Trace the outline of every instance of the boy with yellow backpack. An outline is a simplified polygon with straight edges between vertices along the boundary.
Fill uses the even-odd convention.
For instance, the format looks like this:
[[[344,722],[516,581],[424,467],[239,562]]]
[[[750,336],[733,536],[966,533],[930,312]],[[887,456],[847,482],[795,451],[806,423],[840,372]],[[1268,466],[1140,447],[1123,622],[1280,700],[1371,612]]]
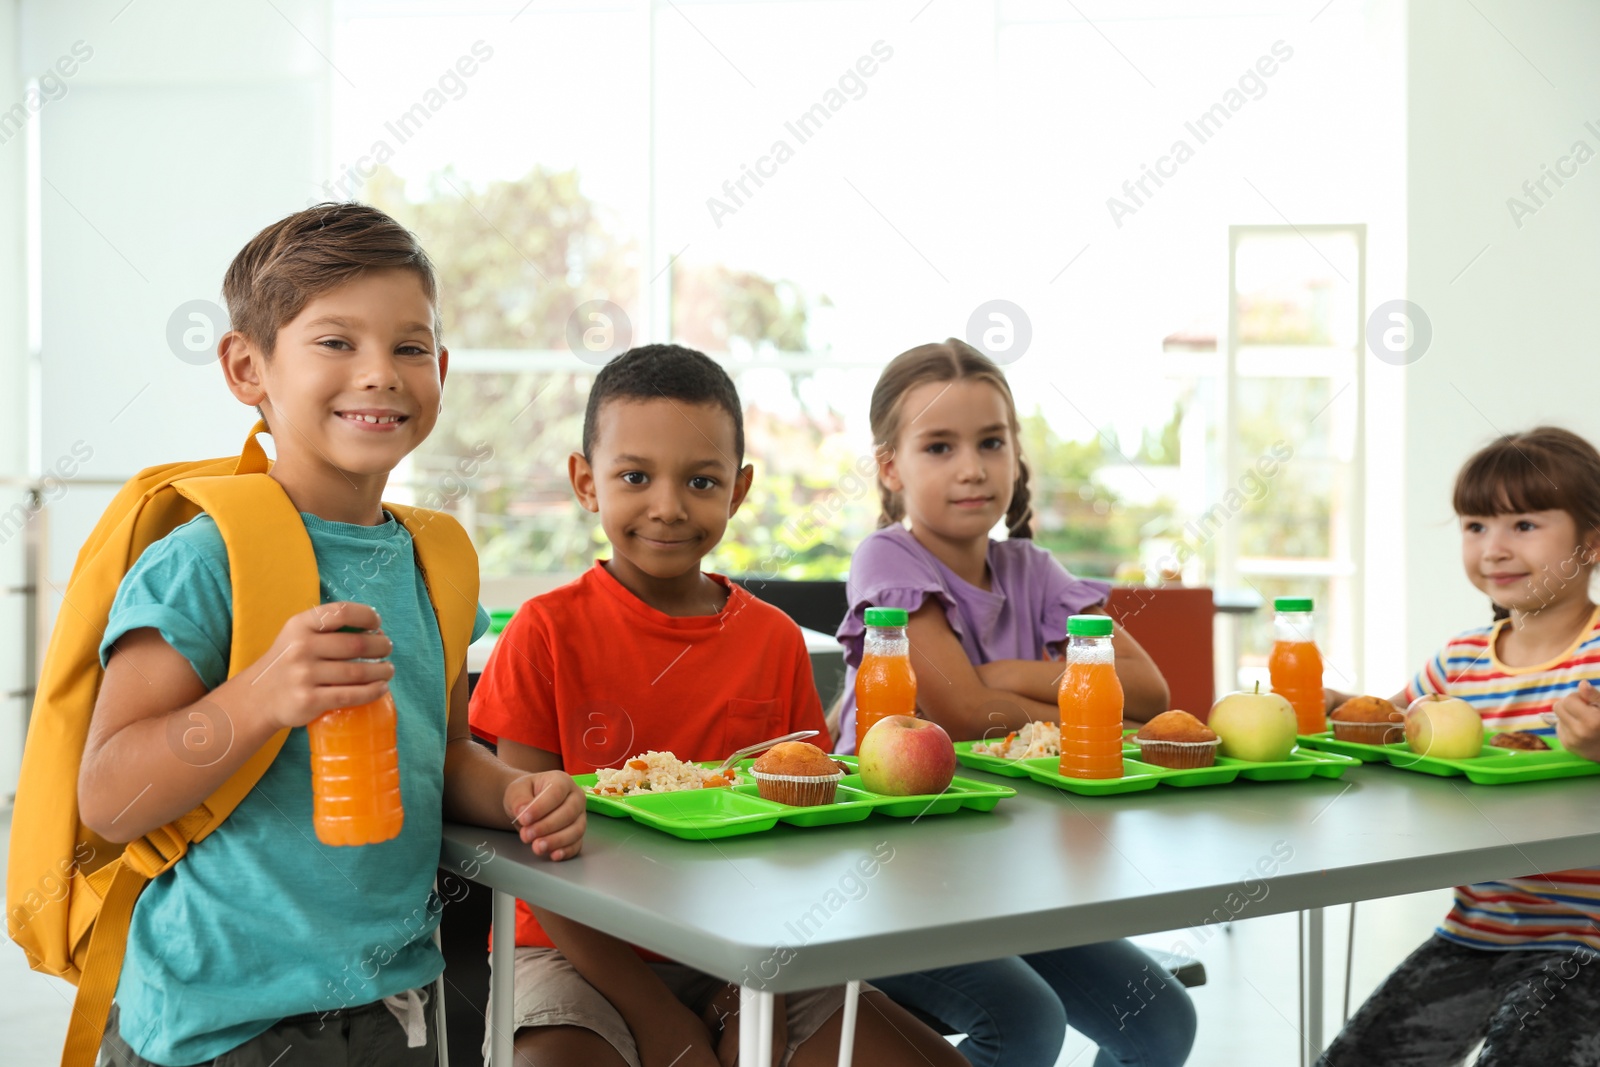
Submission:
[[[489,622],[478,603],[477,558],[463,530],[442,513],[381,503],[388,475],[434,428],[449,356],[437,340],[435,273],[415,238],[382,212],[357,204],[321,204],[265,228],[236,257],[223,284],[233,327],[218,346],[229,391],[263,416],[240,457],[148,469],[123,488],[80,553],[45,663],[19,784],[8,879],[8,927],[35,967],[80,983],[63,1064],[89,1064],[100,1050],[117,1067],[201,1064],[434,1064],[438,1039],[422,1008],[444,964],[432,938],[440,910],[433,885],[443,818],[515,828],[535,854],[561,861],[581,849],[584,800],[569,775],[514,771],[469,739],[465,650]],[[364,704],[392,695],[404,822],[389,841],[331,848],[315,836],[308,725],[326,711]],[[272,464],[254,437],[264,428],[275,438]]]

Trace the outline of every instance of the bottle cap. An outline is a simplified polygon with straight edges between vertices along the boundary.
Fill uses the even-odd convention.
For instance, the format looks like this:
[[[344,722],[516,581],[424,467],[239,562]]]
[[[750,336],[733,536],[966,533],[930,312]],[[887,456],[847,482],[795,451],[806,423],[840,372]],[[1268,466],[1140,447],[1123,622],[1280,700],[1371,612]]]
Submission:
[[[1112,618],[1102,615],[1086,614],[1069,616],[1067,631],[1068,637],[1108,637],[1113,635],[1114,625]]]
[[[865,622],[868,626],[891,627],[902,627],[908,624],[908,613],[905,609],[876,607],[865,609]]]
[[[1311,612],[1313,608],[1313,598],[1279,597],[1274,600],[1275,612]]]

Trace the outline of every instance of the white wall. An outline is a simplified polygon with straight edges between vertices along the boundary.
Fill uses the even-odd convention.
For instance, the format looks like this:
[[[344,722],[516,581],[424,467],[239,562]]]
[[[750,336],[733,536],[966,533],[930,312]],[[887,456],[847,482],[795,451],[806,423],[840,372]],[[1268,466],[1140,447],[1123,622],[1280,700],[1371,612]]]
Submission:
[[[321,0],[244,8],[196,2],[129,7],[114,22],[88,18],[74,5],[27,4],[25,66],[46,65],[81,40],[95,52],[73,79],[70,93],[41,114],[43,264],[43,462],[47,467],[83,439],[96,453],[83,472],[93,478],[121,478],[150,463],[235,449],[253,416],[227,394],[215,364],[196,366],[177,357],[167,345],[168,317],[183,302],[202,298],[220,303],[220,279],[234,252],[263,225],[305,204],[325,178],[328,78],[336,76],[310,42],[327,51],[327,13]]]
[[[1433,347],[1406,371],[1404,467],[1408,504],[1394,534],[1405,538],[1406,651],[1412,670],[1455,631],[1487,621],[1490,605],[1464,579],[1449,497],[1455,474],[1467,455],[1499,434],[1553,421],[1600,442],[1600,407],[1593,384],[1600,303],[1600,159],[1591,159],[1517,228],[1506,202],[1581,140],[1600,154],[1600,135],[1584,126],[1589,119],[1600,129],[1600,71],[1592,57],[1600,33],[1600,5],[1574,0],[1527,5],[1498,0],[1411,0],[1408,32],[1408,295],[1433,321]]]
[[[66,55],[78,60],[61,93],[30,119],[37,127],[41,253],[38,467],[32,475],[47,474],[61,459],[93,453],[72,472],[77,480],[117,482],[152,463],[235,452],[255,415],[228,395],[216,365],[181,360],[168,344],[168,317],[187,300],[220,302],[221,277],[233,255],[261,227],[317,198],[330,169],[327,153],[329,81],[339,76],[327,63],[331,0],[281,0],[275,4],[227,5],[199,2],[63,4],[22,0],[0,31],[0,83],[12,96],[21,92],[16,80],[49,69]],[[0,147],[0,377],[0,463],[13,462],[19,445],[18,347],[14,342],[12,228],[20,225],[21,138]],[[114,488],[76,484],[48,508],[46,603],[51,614],[80,545]],[[17,731],[18,706],[0,709],[0,797],[11,790],[16,766],[6,741]],[[0,646],[16,645],[8,603]]]
[[[19,488],[5,482],[25,478],[27,462],[28,362],[26,325],[25,214],[25,134],[13,134],[0,148],[0,515],[7,512],[23,499]],[[6,695],[21,688],[24,680],[23,645],[26,605],[23,596],[8,591],[23,585],[23,538],[13,525],[0,526],[0,806],[14,789],[21,751],[23,699]],[[23,94],[23,77],[19,64],[17,0],[5,0],[0,3],[0,111],[7,111]]]
[[[1365,358],[1365,542],[1363,576],[1363,659],[1357,682],[1362,690],[1388,694],[1407,668],[1404,645],[1407,605],[1394,593],[1404,582],[1404,556],[1395,550],[1396,516],[1405,509],[1404,468],[1394,458],[1405,446],[1406,379],[1403,371],[1368,354]],[[1367,71],[1352,92],[1369,120],[1364,138],[1347,146],[1370,161],[1373,191],[1363,220],[1368,223],[1366,312],[1404,294],[1406,282],[1406,173],[1407,111],[1406,0],[1368,0],[1365,9]]]

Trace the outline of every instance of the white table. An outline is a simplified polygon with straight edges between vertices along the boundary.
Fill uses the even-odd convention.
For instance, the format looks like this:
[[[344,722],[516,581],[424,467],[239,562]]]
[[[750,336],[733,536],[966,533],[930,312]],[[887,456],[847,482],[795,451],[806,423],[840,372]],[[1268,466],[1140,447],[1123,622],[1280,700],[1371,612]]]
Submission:
[[[991,814],[963,812],[911,821],[879,817],[843,826],[773,831],[711,842],[686,842],[627,821],[591,815],[583,856],[558,865],[535,859],[513,834],[457,825],[446,826],[442,865],[493,888],[496,929],[513,930],[514,897],[526,899],[737,984],[758,1026],[740,1028],[752,1044],[741,1063],[765,1063],[772,993],[1217,922],[1219,914],[1240,918],[1310,909],[1319,933],[1321,907],[1478,881],[1600,863],[1600,778],[1488,788],[1374,765],[1347,770],[1345,779],[1157,790],[1118,797],[1082,798],[1026,781],[1003,779],[1020,791]],[[494,1067],[510,1064],[510,937],[495,939],[492,1015]],[[859,899],[829,907],[851,865],[885,845],[892,850]],[[1287,848],[1291,857],[1258,886],[1244,879]],[[1320,992],[1303,1038],[1314,1053],[1321,1045]],[[1310,971],[1320,991],[1320,938],[1315,938]],[[783,946],[797,950],[777,966]]]

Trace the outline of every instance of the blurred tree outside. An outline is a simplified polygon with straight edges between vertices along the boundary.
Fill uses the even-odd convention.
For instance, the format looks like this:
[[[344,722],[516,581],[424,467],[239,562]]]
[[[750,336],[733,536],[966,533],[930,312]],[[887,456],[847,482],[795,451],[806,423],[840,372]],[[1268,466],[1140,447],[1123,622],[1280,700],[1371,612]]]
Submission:
[[[607,298],[626,310],[637,308],[636,244],[613,235],[615,227],[581,191],[577,172],[535,168],[517,181],[495,181],[478,190],[448,171],[431,179],[423,196],[409,199],[403,179],[382,168],[366,183],[365,197],[416,233],[432,258],[438,275],[442,341],[451,349],[566,350],[566,323],[579,302]],[[595,553],[597,527],[574,501],[566,473],[568,455],[580,446],[582,418],[593,370],[573,356],[571,371],[456,373],[446,381],[444,410],[432,435],[414,455],[414,480],[424,487],[467,481],[467,491],[452,495],[452,508],[474,534],[485,574],[497,576],[582,570]],[[463,463],[488,451],[482,463]]]
[[[424,195],[412,198],[401,178],[383,168],[368,181],[364,195],[418,235],[438,270],[443,341],[450,349],[566,351],[567,319],[580,302],[605,298],[630,311],[637,308],[637,245],[616,235],[617,224],[583,194],[577,172],[536,167],[523,177],[476,188],[448,171],[429,180]],[[448,378],[444,411],[434,432],[414,457],[414,477],[421,487],[466,486],[448,494],[447,503],[473,530],[486,576],[580,572],[609,549],[597,520],[575,503],[567,476],[567,456],[580,447],[583,415],[595,369],[573,356],[571,370],[458,373]],[[784,419],[747,405],[747,458],[759,468],[754,490],[708,565],[736,574],[768,572],[786,577],[843,577],[854,542],[871,529],[877,502],[849,489],[854,458],[841,444],[839,415],[800,404],[801,417]],[[805,352],[811,301],[796,285],[723,265],[674,264],[674,335],[680,342],[724,357],[737,382],[739,357]],[[798,399],[807,372],[797,367],[790,386]]]
[[[1111,577],[1120,563],[1139,559],[1139,547],[1149,528],[1173,512],[1173,502],[1164,499],[1138,507],[1125,502],[1093,476],[1107,464],[1107,449],[1099,436],[1085,442],[1061,438],[1038,411],[1022,418],[1022,451],[1030,469],[1035,541],[1056,556],[1070,571],[1081,576]],[[1177,451],[1175,430],[1170,445],[1172,458],[1160,458],[1160,465],[1175,463]],[[1143,448],[1133,462],[1156,464]]]
[[[383,167],[366,183],[365,194],[371,203],[388,212],[418,235],[438,270],[444,337],[449,346],[472,349],[565,349],[567,320],[578,302],[605,298],[628,310],[637,307],[637,245],[612,235],[613,222],[581,192],[577,173],[536,167],[520,180],[491,182],[479,190],[448,170],[431,179],[421,200],[408,200],[404,181]]]
[[[742,347],[782,353],[803,353],[809,350],[807,335],[809,302],[797,286],[786,282],[776,282],[751,272],[735,271],[721,265],[698,266],[675,263],[673,267],[672,309],[674,338],[681,344],[706,352],[736,352]]]
[[[567,352],[567,318],[585,300],[607,299],[632,312],[638,307],[638,249],[603,208],[584,195],[578,173],[536,167],[521,178],[474,187],[449,170],[432,178],[421,196],[409,196],[403,179],[383,168],[367,183],[364,196],[419,235],[438,271],[443,342],[453,350]],[[581,445],[582,420],[595,368],[572,356],[570,370],[456,372],[447,381],[445,407],[435,431],[413,458],[418,488],[445,486],[446,504],[472,530],[488,577],[579,572],[610,551],[597,519],[576,504],[567,476],[567,456]],[[840,413],[805,387],[815,371],[799,358],[787,372],[792,403],[782,415],[746,401],[746,460],[757,467],[753,490],[706,566],[732,575],[797,579],[844,578],[854,546],[877,526],[879,495],[870,458],[850,446]],[[1142,530],[1171,511],[1170,502],[1131,508],[1092,477],[1106,460],[1100,441],[1062,440],[1037,413],[1024,419],[1023,448],[1032,468],[1036,539],[1078,574],[1110,575],[1120,561],[1137,559]],[[673,338],[720,358],[738,383],[745,362],[811,354],[807,329],[814,309],[829,305],[825,294],[814,300],[795,283],[725,266],[679,262],[671,269]],[[1169,425],[1142,440],[1135,462],[1163,465],[1177,462],[1177,413]]]

